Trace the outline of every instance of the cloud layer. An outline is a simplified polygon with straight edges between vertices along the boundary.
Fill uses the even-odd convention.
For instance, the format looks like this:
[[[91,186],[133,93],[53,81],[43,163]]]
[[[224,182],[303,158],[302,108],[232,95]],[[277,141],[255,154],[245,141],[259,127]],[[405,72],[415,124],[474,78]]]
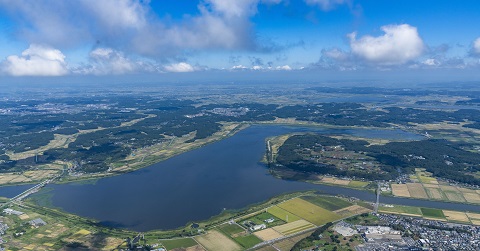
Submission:
[[[24,50],[20,56],[14,55],[8,57],[2,64],[3,71],[9,75],[18,76],[60,76],[68,73],[67,66],[65,60],[65,56],[61,51],[45,46],[34,44],[32,44],[28,49]]]
[[[369,62],[389,65],[402,64],[414,59],[421,55],[425,51],[425,46],[423,41],[419,35],[416,27],[411,26],[407,24],[403,24],[399,25],[394,25],[382,26],[381,29],[385,34],[377,37],[367,35],[357,39],[357,35],[356,32],[349,34],[350,44],[352,53],[361,58]]]

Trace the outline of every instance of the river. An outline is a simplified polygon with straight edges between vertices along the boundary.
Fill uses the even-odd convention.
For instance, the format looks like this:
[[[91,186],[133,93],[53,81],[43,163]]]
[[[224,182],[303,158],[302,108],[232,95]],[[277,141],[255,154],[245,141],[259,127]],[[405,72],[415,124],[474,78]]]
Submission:
[[[264,164],[259,162],[265,151],[265,138],[290,132],[311,131],[328,134],[344,133],[360,137],[421,140],[421,136],[399,130],[342,129],[322,129],[311,127],[293,127],[273,125],[256,125],[241,131],[229,138],[179,155],[164,161],[133,172],[98,180],[95,184],[72,183],[68,184],[49,184],[52,205],[71,213],[96,219],[106,226],[119,227],[140,231],[146,231],[156,229],[170,229],[183,226],[189,222],[205,220],[220,213],[223,209],[240,209],[252,204],[261,202],[280,194],[290,192],[314,189],[330,194],[340,194],[374,202],[375,198],[374,193],[346,188],[277,179],[270,175]],[[398,198],[391,197],[387,198],[381,197],[381,203],[414,205],[448,209],[480,211],[479,206]]]

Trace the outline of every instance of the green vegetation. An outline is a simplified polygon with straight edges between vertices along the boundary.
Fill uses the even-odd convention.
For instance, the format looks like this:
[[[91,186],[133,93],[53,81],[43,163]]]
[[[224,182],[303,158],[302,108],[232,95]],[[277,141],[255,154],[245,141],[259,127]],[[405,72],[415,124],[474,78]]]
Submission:
[[[305,200],[321,207],[328,210],[333,211],[348,207],[349,206],[353,205],[353,204],[343,199],[335,197],[329,197],[309,196],[300,197]]]
[[[168,250],[170,250],[176,248],[186,248],[191,247],[197,245],[197,243],[194,239],[190,238],[180,238],[182,239],[163,240],[160,241],[161,244]]]
[[[301,218],[281,208],[277,206],[272,206],[267,209],[268,213],[269,213],[280,219],[281,219],[286,222],[291,222],[296,221],[301,219]]]
[[[261,213],[256,215],[252,217],[245,219],[245,221],[251,221],[258,225],[260,224],[264,224],[268,227],[271,227],[284,224],[286,223],[285,221],[279,218],[268,212],[263,212]],[[274,221],[272,222],[266,222],[267,219],[274,219]]]
[[[422,215],[422,211],[421,209],[417,207],[405,206],[396,205],[391,207],[381,206],[379,207],[379,211],[383,212],[387,212],[403,214],[410,215],[416,215],[420,216]]]
[[[236,224],[224,224],[220,226],[217,229],[230,236],[240,233],[245,231],[245,230]]]
[[[480,185],[480,179],[470,174],[480,170],[478,163],[480,154],[463,149],[464,145],[460,143],[443,140],[426,140],[406,142],[391,142],[384,145],[374,145],[368,146],[368,142],[361,140],[338,139],[317,134],[305,134],[303,135],[295,135],[287,139],[280,148],[277,158],[278,163],[290,169],[301,172],[310,172],[320,174],[327,174],[351,177],[359,177],[371,180],[389,180],[395,178],[400,173],[396,170],[401,169],[403,173],[413,173],[416,167],[421,167],[435,176],[466,183]],[[372,165],[364,165],[368,159]],[[338,160],[348,158],[348,162]],[[333,157],[328,157],[331,151]]]
[[[237,242],[243,247],[247,249],[252,247],[256,245],[257,244],[263,242],[259,238],[254,235],[251,234],[251,235],[235,237],[233,239]]]
[[[424,217],[437,218],[441,219],[445,219],[445,216],[442,210],[438,209],[426,208],[420,208],[422,213]]]

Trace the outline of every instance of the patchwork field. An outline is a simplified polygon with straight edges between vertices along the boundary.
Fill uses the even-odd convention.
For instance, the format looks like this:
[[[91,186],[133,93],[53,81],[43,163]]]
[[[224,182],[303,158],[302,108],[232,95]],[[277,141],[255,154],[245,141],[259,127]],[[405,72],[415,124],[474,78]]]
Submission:
[[[379,212],[386,213],[393,213],[405,215],[410,216],[422,216],[422,211],[417,207],[404,206],[396,205],[395,205],[390,207],[382,206],[379,207]]]
[[[451,185],[433,184],[436,182],[432,182],[428,183],[418,183],[396,184],[391,184],[392,192],[393,196],[406,197],[410,197],[423,199],[442,200],[456,202],[464,202],[480,204],[480,190],[476,190],[467,188],[452,186]]]
[[[198,244],[194,239],[190,238],[184,238],[182,239],[162,240],[161,243],[167,250],[178,249],[183,249],[191,247],[198,245]]]
[[[290,251],[293,246],[299,241],[304,238],[305,238],[310,235],[311,235],[312,231],[310,231],[303,234],[289,238],[285,240],[283,240],[277,243],[273,244],[275,247],[277,251],[279,250],[284,251]]]
[[[407,186],[406,184],[392,184],[391,186],[392,190],[392,194],[396,196],[403,197],[409,197],[411,196]]]
[[[429,218],[444,219],[445,217],[444,213],[440,209],[424,208],[420,208],[422,213],[424,217]]]
[[[296,221],[301,219],[301,218],[281,208],[277,206],[272,206],[267,209],[267,212],[282,220],[286,222],[291,222]]]
[[[371,212],[371,210],[367,208],[357,205],[352,205],[352,206],[334,211],[332,211],[342,217],[346,217],[351,216],[357,214],[359,214]]]
[[[299,198],[296,198],[283,203],[278,205],[279,207],[300,217],[318,226],[337,219],[341,218],[340,216],[330,211],[315,205]]]
[[[466,223],[470,223],[470,221],[467,215],[463,212],[451,211],[447,210],[443,210],[443,213],[447,219],[447,220],[452,221],[456,221]]]
[[[352,205],[353,204],[349,202],[343,199],[342,199],[335,197],[329,197],[309,196],[300,197],[309,202],[328,210],[333,211],[348,207]]]
[[[273,227],[274,230],[284,235],[290,235],[296,233],[315,227],[315,225],[311,224],[311,223],[304,220],[300,220],[293,222],[289,223],[279,226]]]
[[[407,186],[410,196],[416,198],[427,199],[428,197],[428,196],[422,184],[418,183],[408,183]]]
[[[285,236],[271,228],[270,228],[255,232],[254,234],[261,239],[265,241],[267,241],[279,238]]]
[[[207,233],[207,234],[196,237],[195,236],[195,240],[209,251],[218,251],[231,250],[233,251],[238,250],[242,250],[242,247],[231,239],[219,232],[214,230],[212,230]]]

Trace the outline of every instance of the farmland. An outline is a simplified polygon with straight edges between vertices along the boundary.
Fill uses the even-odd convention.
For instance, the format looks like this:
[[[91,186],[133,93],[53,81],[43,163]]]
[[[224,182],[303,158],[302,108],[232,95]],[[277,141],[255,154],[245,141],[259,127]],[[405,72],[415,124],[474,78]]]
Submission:
[[[449,210],[444,210],[428,208],[424,208],[408,206],[392,205],[387,206],[383,206],[379,207],[379,212],[384,213],[400,214],[407,216],[422,217],[428,219],[445,221],[457,223],[480,225],[480,214],[476,213],[455,211]]]
[[[316,225],[322,225],[328,222],[336,220],[340,218],[337,214],[317,206],[313,204],[299,198],[294,199],[290,200],[279,205],[279,207],[287,211],[291,212],[312,223]]]

